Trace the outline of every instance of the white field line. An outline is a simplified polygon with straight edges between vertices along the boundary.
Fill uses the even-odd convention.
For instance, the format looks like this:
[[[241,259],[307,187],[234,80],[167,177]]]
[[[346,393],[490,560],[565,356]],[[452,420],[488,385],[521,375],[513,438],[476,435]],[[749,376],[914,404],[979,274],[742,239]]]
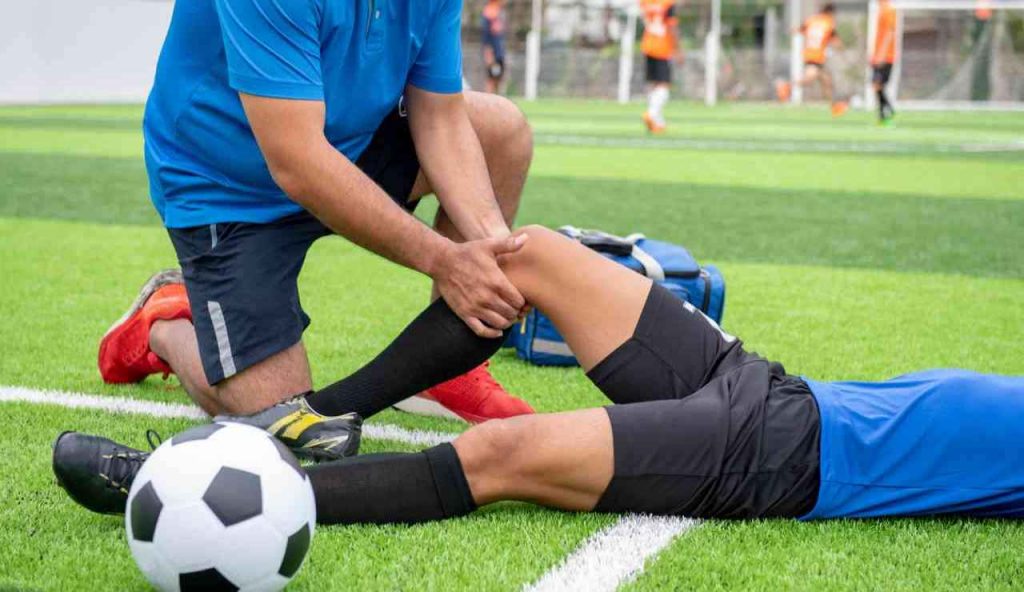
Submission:
[[[209,416],[197,407],[187,405],[166,403],[110,396],[102,396],[51,390],[39,390],[21,387],[5,386],[0,385],[0,402],[19,402],[60,406],[66,408],[87,409],[164,418],[179,418],[201,420],[208,420]],[[365,424],[363,428],[363,435],[368,438],[385,440],[426,447],[450,441],[458,435],[431,431],[412,430],[389,424]]]
[[[740,140],[711,140],[678,138],[657,140],[640,138],[535,133],[536,144],[595,147],[653,148],[769,152],[791,152],[795,153],[814,152],[841,153],[896,153],[935,154],[991,152],[1024,152],[1024,141],[959,143],[953,144],[911,144],[867,142],[790,141],[751,142]]]
[[[582,590],[589,592],[614,591],[620,586],[631,581],[642,572],[648,559],[652,559],[678,536],[699,524],[696,520],[678,517],[666,517],[643,515],[626,515],[614,524],[599,531],[590,537],[568,557],[534,583],[524,588],[525,592],[564,592]]]

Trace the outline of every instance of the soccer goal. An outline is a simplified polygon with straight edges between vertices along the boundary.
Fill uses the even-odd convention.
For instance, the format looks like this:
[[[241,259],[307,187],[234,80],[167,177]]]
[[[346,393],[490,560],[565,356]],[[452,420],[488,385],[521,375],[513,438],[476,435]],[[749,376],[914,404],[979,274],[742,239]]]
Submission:
[[[897,11],[897,56],[890,88],[891,94],[898,99],[900,108],[915,110],[1024,110],[1024,0],[891,0]],[[878,0],[872,0],[869,6],[869,40],[874,39]],[[869,74],[865,96],[867,104],[873,103]]]

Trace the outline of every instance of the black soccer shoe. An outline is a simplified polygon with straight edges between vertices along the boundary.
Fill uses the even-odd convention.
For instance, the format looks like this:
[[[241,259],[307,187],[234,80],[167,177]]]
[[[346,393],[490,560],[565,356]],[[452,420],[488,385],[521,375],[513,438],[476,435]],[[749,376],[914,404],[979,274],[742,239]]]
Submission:
[[[143,463],[149,458],[150,453],[118,444],[106,438],[66,430],[54,441],[52,464],[58,485],[64,489],[73,500],[90,511],[106,514],[124,514],[130,488]]]
[[[360,443],[362,419],[358,414],[352,413],[336,416],[326,416],[314,411],[302,395],[251,416],[238,416],[222,415],[214,418],[214,422],[234,422],[257,427],[264,430],[285,444],[297,457],[317,461],[329,461],[357,455]]]

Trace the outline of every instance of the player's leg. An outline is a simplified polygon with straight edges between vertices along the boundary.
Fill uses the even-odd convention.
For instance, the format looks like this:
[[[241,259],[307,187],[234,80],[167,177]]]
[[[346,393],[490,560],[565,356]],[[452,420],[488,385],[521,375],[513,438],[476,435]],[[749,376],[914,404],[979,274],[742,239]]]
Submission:
[[[586,511],[594,508],[612,477],[614,464],[611,429],[606,411],[601,408],[566,413],[538,415],[491,421],[472,428],[450,445],[444,444],[420,453],[367,455],[308,468],[316,497],[318,522],[327,524],[371,522],[421,522],[465,515],[480,506],[503,500],[526,501],[560,509]]]
[[[785,375],[781,367],[758,359],[734,368],[688,397],[494,421],[472,428],[455,441],[415,454],[370,455],[309,468],[321,523],[416,522],[463,516],[484,505],[505,500],[524,501],[571,511],[637,512],[727,518],[798,517],[811,511],[818,491],[820,421],[813,396],[804,381]],[[625,370],[645,380],[645,368],[635,365]],[[652,381],[647,388],[660,388]]]
[[[494,48],[490,44],[485,44],[483,48],[483,61],[485,73],[485,84],[484,91],[489,94],[495,94],[498,90],[498,81],[494,74],[494,68],[496,61]]]
[[[695,309],[658,287],[653,289],[648,279],[547,228],[532,226],[519,230],[529,238],[519,252],[500,261],[508,277],[527,299],[550,316],[596,384],[616,403],[670,397],[681,388],[690,393],[704,385],[713,375],[745,359],[740,343]],[[415,320],[378,356],[353,374],[305,398],[316,412],[331,416],[355,410],[366,418],[440,381],[455,377],[487,359],[499,349],[502,340],[477,338],[442,300],[437,300]],[[652,388],[641,388],[612,371],[624,361],[643,366]],[[669,365],[656,352],[668,348],[677,361]]]
[[[878,110],[878,118],[880,123],[883,123],[894,116],[894,110],[890,102],[886,93],[886,88],[891,74],[892,64],[879,64],[873,68],[873,87],[876,93]]]
[[[818,68],[818,78],[823,95],[829,103],[834,103],[834,98],[833,81],[831,75],[824,66]]]

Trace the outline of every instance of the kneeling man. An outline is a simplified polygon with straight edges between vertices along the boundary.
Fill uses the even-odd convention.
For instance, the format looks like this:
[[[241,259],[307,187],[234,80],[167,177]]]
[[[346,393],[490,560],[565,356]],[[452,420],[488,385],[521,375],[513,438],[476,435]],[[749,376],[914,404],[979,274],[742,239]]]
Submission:
[[[496,339],[516,320],[525,301],[498,268],[495,250],[506,244],[532,154],[531,132],[519,110],[504,98],[462,91],[459,0],[429,0],[385,5],[374,1],[178,0],[145,112],[145,155],[152,199],[174,246],[182,268],[153,275],[129,310],[104,336],[98,353],[101,376],[111,383],[133,383],[155,373],[175,373],[192,398],[208,413],[254,413],[313,388],[302,336],[310,321],[300,302],[298,280],[308,249],[318,239],[336,233],[365,248],[432,278],[438,295],[480,336]],[[506,394],[483,367],[466,369],[472,374],[428,393],[445,409],[473,422],[531,412],[529,405]],[[436,193],[441,205],[433,230],[411,215],[420,197]],[[301,436],[302,441],[331,443],[351,430],[350,422],[338,421]],[[349,278],[349,289],[361,290],[366,278]],[[436,352],[424,349],[415,355],[428,358]]]

